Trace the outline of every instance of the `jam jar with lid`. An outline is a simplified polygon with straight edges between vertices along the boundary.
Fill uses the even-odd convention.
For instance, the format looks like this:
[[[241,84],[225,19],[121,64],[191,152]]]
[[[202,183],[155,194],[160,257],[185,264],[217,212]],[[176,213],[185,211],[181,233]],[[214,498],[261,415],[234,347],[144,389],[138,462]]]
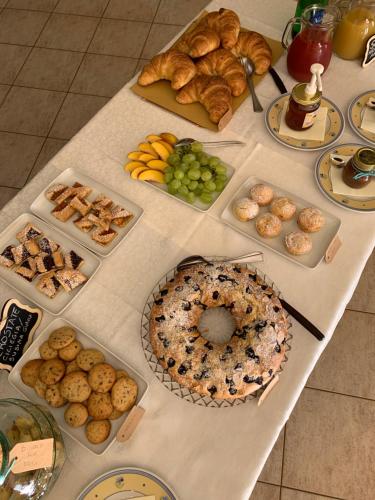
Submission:
[[[359,189],[364,187],[370,183],[371,179],[375,177],[375,148],[369,147],[361,147],[354,155],[344,166],[342,176],[345,183],[352,188]]]
[[[322,89],[322,84],[320,76],[323,72],[325,68],[320,64],[316,63],[311,66],[310,70],[312,74],[311,80],[308,84],[304,83],[300,83],[294,86],[289,101],[285,117],[285,121],[289,128],[299,131],[308,129],[313,126],[321,103]]]
[[[50,491],[59,475],[65,460],[65,452],[62,437],[57,423],[46,408],[20,399],[0,399],[0,500],[28,499],[37,500]],[[46,439],[53,438],[53,447],[52,462],[50,466],[25,472],[12,473],[13,461],[10,457],[10,452],[16,444]]]

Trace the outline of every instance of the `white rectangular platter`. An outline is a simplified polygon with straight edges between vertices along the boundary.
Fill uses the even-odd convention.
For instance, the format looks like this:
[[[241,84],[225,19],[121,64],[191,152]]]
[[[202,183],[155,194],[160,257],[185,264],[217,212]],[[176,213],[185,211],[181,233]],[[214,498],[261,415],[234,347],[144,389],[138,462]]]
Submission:
[[[227,169],[226,176],[227,174],[227,182],[222,192],[214,192],[212,202],[208,205],[203,203],[198,199],[193,203],[189,203],[182,197],[169,193],[166,185],[150,181],[146,181],[146,183],[155,189],[162,192],[171,198],[176,200],[188,206],[193,208],[198,211],[203,212],[208,212],[215,204],[220,197],[222,193],[226,190],[232,178],[235,171],[233,167],[226,163],[221,161],[221,163],[225,165]]]
[[[85,260],[84,264],[80,267],[80,271],[89,278],[82,286],[78,287],[69,293],[60,290],[55,297],[51,299],[42,293],[36,288],[37,278],[30,282],[17,274],[11,269],[0,266],[0,279],[39,306],[54,315],[60,315],[66,308],[77,296],[84,287],[89,286],[89,283],[101,264],[100,259],[88,250],[56,229],[29,213],[24,213],[11,223],[0,235],[0,254],[7,245],[19,243],[15,235],[29,222],[43,231],[44,235],[58,243],[61,247],[63,253],[72,250]]]
[[[67,234],[72,238],[88,248],[92,251],[104,257],[110,255],[135,225],[143,214],[143,209],[123,196],[91,178],[85,175],[75,168],[70,168],[65,170],[48,185],[43,190],[31,205],[31,211],[38,216]],[[62,222],[52,215],[52,210],[55,205],[45,197],[45,191],[54,184],[65,184],[69,186],[73,185],[76,181],[92,188],[92,193],[86,198],[91,202],[100,194],[104,194],[110,198],[116,204],[126,209],[132,213],[133,217],[126,226],[122,228],[115,226],[118,235],[112,242],[105,246],[96,243],[91,237],[91,232],[86,233],[77,228],[73,221],[77,218],[78,213],[74,215],[66,222]]]
[[[100,455],[104,453],[115,440],[116,434],[128,416],[129,412],[125,412],[121,417],[115,420],[111,420],[111,431],[110,435],[106,441],[96,445],[89,442],[85,435],[85,427],[75,428],[70,427],[65,421],[64,415],[67,405],[60,408],[54,408],[48,405],[45,400],[39,397],[32,388],[23,383],[20,375],[22,366],[31,359],[40,358],[39,351],[39,347],[43,342],[47,340],[52,331],[63,326],[71,326],[75,330],[77,334],[76,338],[80,341],[85,349],[92,348],[99,350],[105,355],[105,361],[112,365],[116,369],[125,370],[136,382],[138,386],[138,392],[136,404],[140,403],[147,389],[147,384],[142,376],[125,362],[112,353],[86,333],[68,321],[62,318],[56,318],[39,334],[31,345],[12,370],[9,376],[9,382],[25,397],[34,403],[46,406],[55,418],[60,428],[80,444],[95,454]]]
[[[288,253],[284,245],[284,237],[290,232],[300,230],[297,224],[297,215],[301,209],[314,206],[314,205],[296,195],[271,184],[267,181],[254,177],[250,177],[247,181],[242,184],[221,214],[221,219],[223,222],[244,235],[255,240],[262,245],[278,253],[284,257],[307,268],[315,268],[321,261],[325,255],[327,249],[339,230],[341,223],[340,219],[319,208],[325,217],[325,224],[319,232],[314,233],[310,233],[313,245],[311,252],[308,254],[300,256],[294,256]],[[282,230],[280,235],[274,238],[262,238],[256,230],[255,223],[255,219],[245,222],[238,220],[234,215],[232,209],[233,202],[240,198],[249,196],[250,187],[260,183],[265,184],[273,188],[274,197],[285,196],[291,199],[296,205],[297,209],[295,217],[288,221],[282,222]],[[269,211],[269,206],[264,207],[260,207],[259,216]]]

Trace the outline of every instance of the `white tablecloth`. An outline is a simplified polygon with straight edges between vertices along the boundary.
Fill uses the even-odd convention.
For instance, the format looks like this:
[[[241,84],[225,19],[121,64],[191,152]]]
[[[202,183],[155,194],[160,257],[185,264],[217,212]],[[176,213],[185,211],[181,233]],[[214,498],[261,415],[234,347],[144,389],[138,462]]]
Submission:
[[[236,168],[236,174],[217,205],[207,215],[197,212],[139,182],[132,181],[121,171],[127,152],[134,149],[146,134],[169,130],[181,137],[196,137],[209,140],[217,137],[216,133],[201,129],[136,97],[126,85],[67,145],[0,213],[0,231],[19,214],[28,210],[31,203],[48,182],[67,167],[76,167],[141,205],[145,211],[144,217],[112,256],[106,259],[94,280],[63,315],[69,319],[139,370],[149,382],[149,390],[143,403],[146,413],[134,436],[125,444],[115,443],[103,457],[96,457],[66,437],[68,460],[50,498],[73,499],[87,483],[105,471],[122,466],[143,467],[155,472],[170,484],[181,500],[244,500],[248,498],[277,437],[293,408],[309,375],[331,336],[355,288],[375,241],[375,216],[350,212],[333,205],[319,191],[314,181],[313,166],[318,154],[289,150],[274,142],[264,129],[263,114],[253,114],[251,103],[247,100],[221,135],[222,139],[245,137],[248,145],[241,149],[227,148],[219,155]],[[260,266],[276,283],[287,300],[308,317],[326,334],[326,340],[320,343],[294,322],[292,350],[279,384],[264,404],[258,408],[255,402],[222,409],[204,408],[179,399],[160,384],[146,364],[140,341],[141,312],[148,294],[160,277],[183,257],[194,252],[204,255],[236,255],[257,249],[265,251],[265,261]],[[342,219],[340,236],[344,243],[332,265],[321,263],[316,270],[307,270],[267,250],[222,224],[218,218],[225,205],[243,180],[250,175],[261,177],[308,200]],[[244,25],[278,38],[288,18],[293,15],[295,3],[290,0],[275,2],[271,0],[224,0],[219,5],[236,9]],[[326,96],[334,100],[344,112],[354,96],[372,87],[375,66],[362,71],[357,63],[344,62],[334,58],[324,80]],[[265,108],[279,93],[268,75],[257,90]],[[0,379],[0,397],[16,395],[7,382],[3,372]],[[287,74],[284,57],[276,67],[289,89],[294,83]],[[0,287],[0,303],[17,294],[1,282]],[[359,142],[347,128],[341,142]],[[42,327],[53,319],[46,313]],[[213,2],[209,9],[219,8]]]

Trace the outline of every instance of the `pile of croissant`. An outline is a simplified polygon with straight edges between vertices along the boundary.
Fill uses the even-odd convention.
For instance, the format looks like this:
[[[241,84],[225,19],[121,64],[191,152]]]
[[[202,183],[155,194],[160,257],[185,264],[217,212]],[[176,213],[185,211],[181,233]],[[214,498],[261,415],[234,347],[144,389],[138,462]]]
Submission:
[[[248,57],[254,64],[256,73],[260,75],[266,72],[271,63],[272,51],[263,37],[258,33],[252,31],[240,32],[240,20],[234,11],[222,8],[219,11],[208,13],[193,30],[186,32],[171,50],[157,55],[144,67],[138,79],[138,83],[143,86],[147,86],[161,79],[169,80],[173,89],[177,91],[176,100],[182,104],[200,102],[206,109],[212,122],[218,123],[226,113],[230,118],[232,111],[232,96],[240,96],[245,90],[247,85],[245,72],[238,58],[242,56]]]

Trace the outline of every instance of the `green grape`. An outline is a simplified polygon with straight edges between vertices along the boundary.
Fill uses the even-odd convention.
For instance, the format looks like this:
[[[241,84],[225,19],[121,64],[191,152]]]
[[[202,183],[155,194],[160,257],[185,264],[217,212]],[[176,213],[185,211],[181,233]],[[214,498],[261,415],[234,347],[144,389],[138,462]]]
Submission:
[[[219,174],[221,175],[217,175],[215,178],[215,181],[221,181],[225,183],[227,180],[227,179],[226,175],[225,175]]]
[[[168,184],[173,178],[173,173],[169,172],[168,172],[164,174],[165,183]]]
[[[180,180],[176,179],[173,179],[169,184],[169,186],[170,188],[175,190],[176,191],[180,188],[181,184]]]
[[[178,180],[179,180],[183,179],[184,175],[184,172],[181,170],[176,170],[174,173],[174,178]]]
[[[203,165],[208,165],[209,158],[209,154],[208,156],[207,153],[202,152],[201,154],[200,152],[199,160],[202,166]]]
[[[219,158],[212,156],[211,158],[210,156],[208,163],[211,168],[214,168],[218,166],[220,161]]]
[[[178,193],[181,195],[186,196],[189,192],[188,188],[186,187],[188,186],[183,185],[178,188]]]
[[[196,141],[191,144],[191,150],[193,153],[197,153],[202,151],[203,150],[203,146],[200,142]]]
[[[190,163],[190,168],[200,169],[198,168],[200,168],[200,164],[199,161],[195,160],[194,161]]]
[[[194,203],[195,199],[196,198],[194,193],[192,192],[188,192],[186,196],[186,200],[190,203]]]
[[[188,185],[188,187],[190,191],[194,191],[196,190],[198,186],[198,182],[195,180],[191,180]]]
[[[174,168],[171,166],[169,166],[165,168],[164,171],[165,174],[169,173],[173,173],[174,172]]]
[[[205,189],[211,192],[214,192],[216,189],[216,183],[211,180],[210,180],[204,183],[204,185]]]
[[[191,180],[198,180],[201,176],[201,172],[197,169],[190,169],[187,173],[188,178]]]
[[[168,188],[168,193],[173,194],[173,195],[177,194],[177,189],[174,189],[169,183],[167,190]]]
[[[209,181],[212,177],[212,175],[210,171],[204,171],[201,176],[202,180],[205,181]]]
[[[199,197],[202,202],[206,204],[208,204],[212,202],[212,195],[209,193],[205,193],[203,192]]]
[[[178,169],[185,173],[186,172],[189,170],[190,166],[187,164],[183,162],[179,165]]]
[[[226,166],[221,164],[220,164],[215,167],[215,169],[216,173],[220,175],[222,174],[222,175],[226,174],[227,170]]]
[[[220,192],[223,191],[224,187],[225,187],[225,183],[224,182],[220,180],[215,182],[216,186],[216,191]]]
[[[190,163],[196,160],[196,158],[194,154],[190,153],[186,154],[182,157],[183,162]]]
[[[170,154],[167,160],[168,163],[173,166],[179,163],[180,162],[180,158],[178,154],[174,153]]]
[[[190,181],[191,182],[189,178],[186,176],[182,179],[181,180],[181,184],[184,185],[189,185]]]

